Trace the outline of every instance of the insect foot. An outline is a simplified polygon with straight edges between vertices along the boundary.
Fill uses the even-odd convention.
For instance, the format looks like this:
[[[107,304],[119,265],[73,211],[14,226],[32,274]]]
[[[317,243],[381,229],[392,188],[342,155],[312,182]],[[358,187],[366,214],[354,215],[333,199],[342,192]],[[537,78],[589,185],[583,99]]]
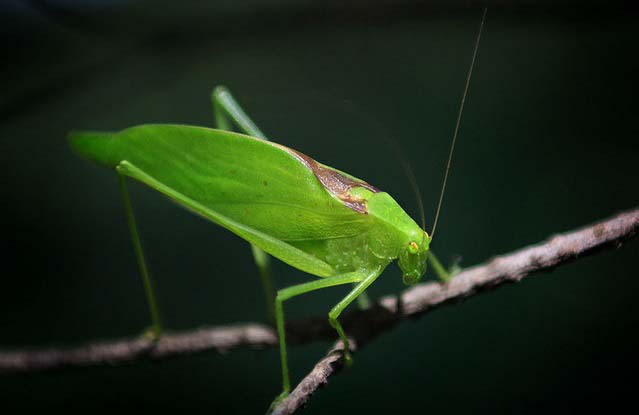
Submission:
[[[281,394],[276,397],[270,405],[266,413],[266,415],[268,415],[272,413],[282,400],[289,396],[289,392],[284,390]]]
[[[347,338],[348,342],[345,345],[343,341],[337,343],[337,345],[331,349],[330,353],[338,353],[342,354],[343,359],[343,363],[345,367],[351,367],[353,363],[353,359],[351,349],[353,345],[354,340],[351,338]]]
[[[347,367],[351,367],[353,363],[353,359],[351,353],[347,350],[346,349],[343,351],[344,365]]]
[[[463,269],[462,265],[461,267],[462,258],[460,255],[456,255],[451,258],[449,265],[448,270],[451,280],[453,278],[460,273]]]
[[[154,342],[155,342],[159,341],[161,336],[161,332],[158,331],[156,326],[152,326],[145,328],[142,332],[140,336],[140,338]]]

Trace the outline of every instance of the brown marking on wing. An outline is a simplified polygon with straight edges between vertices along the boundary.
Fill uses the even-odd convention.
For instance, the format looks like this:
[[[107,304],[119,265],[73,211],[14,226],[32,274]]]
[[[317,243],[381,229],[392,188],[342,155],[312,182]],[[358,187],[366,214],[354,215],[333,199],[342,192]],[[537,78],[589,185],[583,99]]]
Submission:
[[[339,199],[345,205],[353,210],[364,214],[368,214],[368,212],[365,199],[350,194],[350,190],[356,187],[362,187],[367,189],[374,193],[380,192],[380,190],[369,184],[363,181],[357,181],[343,175],[336,171],[322,165],[310,157],[302,153],[279,144],[270,142],[272,144],[282,149],[292,155],[308,167],[314,174],[320,182],[331,194]]]

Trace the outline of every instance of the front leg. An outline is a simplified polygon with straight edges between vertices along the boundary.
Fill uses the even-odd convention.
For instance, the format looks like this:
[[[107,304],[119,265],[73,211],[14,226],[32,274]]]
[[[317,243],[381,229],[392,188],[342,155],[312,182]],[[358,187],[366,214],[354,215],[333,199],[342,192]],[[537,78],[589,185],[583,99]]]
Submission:
[[[442,283],[446,283],[450,281],[459,271],[458,269],[448,270],[444,267],[431,250],[428,250],[428,257],[427,261],[433,269],[435,273]]]

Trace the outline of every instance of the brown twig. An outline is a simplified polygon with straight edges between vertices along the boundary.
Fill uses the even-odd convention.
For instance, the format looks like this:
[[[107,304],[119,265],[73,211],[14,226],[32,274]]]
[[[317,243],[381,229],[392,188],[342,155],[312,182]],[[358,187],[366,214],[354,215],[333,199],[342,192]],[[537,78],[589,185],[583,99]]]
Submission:
[[[213,350],[223,353],[240,346],[248,346],[257,348],[276,345],[278,336],[272,328],[256,323],[248,323],[219,327],[202,328],[182,333],[166,333],[157,342],[146,336],[114,341],[97,342],[74,348],[55,348],[39,350],[0,351],[0,374],[14,372],[29,372],[62,368],[98,365],[103,364],[120,364],[144,358],[158,359],[176,355]]]
[[[547,270],[610,246],[616,247],[639,233],[639,208],[578,230],[554,236],[547,241],[493,259],[486,263],[466,269],[447,284],[432,283],[420,284],[404,291],[399,298],[395,296],[382,297],[370,310],[346,312],[341,319],[346,330],[352,338],[351,346],[353,350],[360,349],[379,334],[388,330],[404,318],[418,316],[438,306],[470,296],[505,283],[518,281],[534,272]],[[137,338],[90,344],[72,349],[22,350],[10,352],[0,352],[0,373],[27,372],[66,367],[124,363],[144,358],[157,359],[176,355],[213,350],[225,352],[238,347],[266,347],[277,345],[277,335],[271,327],[255,323],[222,327],[204,328],[182,333],[165,334],[158,342],[143,338]],[[275,414],[291,414],[304,405],[312,394],[343,366],[339,341],[331,350],[300,383],[275,409]],[[293,345],[318,340],[333,340],[335,333],[327,323],[326,316],[294,321],[287,325],[287,335]]]

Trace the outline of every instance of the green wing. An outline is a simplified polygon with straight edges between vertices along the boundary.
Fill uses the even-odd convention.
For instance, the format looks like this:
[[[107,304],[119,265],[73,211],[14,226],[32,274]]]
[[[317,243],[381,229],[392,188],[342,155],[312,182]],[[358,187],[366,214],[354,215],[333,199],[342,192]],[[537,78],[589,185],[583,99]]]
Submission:
[[[325,276],[335,274],[331,266],[287,242],[303,245],[298,243],[348,237],[366,232],[372,224],[370,217],[347,207],[327,191],[307,166],[281,147],[256,138],[226,131],[179,125],[143,125],[112,134],[106,133],[76,133],[71,136],[72,146],[85,157],[112,168],[118,167],[121,172],[141,181],[175,200],[179,203],[231,231],[291,265],[316,275]]]

